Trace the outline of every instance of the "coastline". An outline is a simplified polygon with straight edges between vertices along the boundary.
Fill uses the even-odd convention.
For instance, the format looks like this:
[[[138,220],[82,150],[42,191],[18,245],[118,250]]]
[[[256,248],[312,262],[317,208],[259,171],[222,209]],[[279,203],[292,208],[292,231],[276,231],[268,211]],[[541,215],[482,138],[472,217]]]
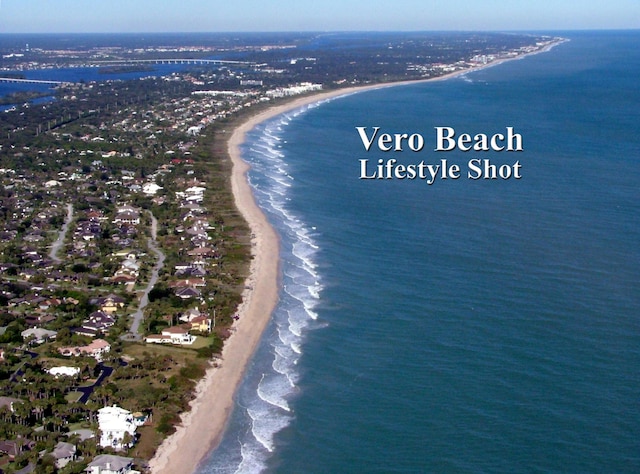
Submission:
[[[196,396],[189,411],[183,414],[175,433],[165,439],[150,462],[151,473],[170,474],[177,472],[194,472],[201,460],[219,443],[234,405],[234,394],[244,374],[246,366],[254,352],[279,298],[279,238],[256,202],[246,177],[249,165],[241,159],[240,147],[244,141],[246,133],[265,120],[309,104],[362,90],[362,88],[350,88],[315,94],[271,107],[250,117],[233,130],[227,146],[232,163],[231,185],[236,204],[251,229],[251,260],[249,273],[238,311],[239,319],[233,324],[233,332],[224,345],[219,365],[211,367],[196,386]]]
[[[234,394],[243,377],[247,365],[253,355],[265,329],[278,302],[280,285],[279,262],[279,238],[256,202],[246,177],[250,165],[242,160],[240,149],[247,133],[259,124],[274,117],[311,104],[356,93],[383,88],[444,80],[534,54],[545,52],[561,42],[557,41],[533,52],[453,72],[434,78],[357,86],[315,93],[272,106],[251,116],[233,130],[226,146],[233,166],[231,177],[232,190],[237,207],[249,225],[251,233],[251,261],[249,274],[238,310],[239,320],[233,324],[233,333],[225,343],[219,364],[208,369],[204,378],[199,381],[190,410],[182,415],[180,424],[172,435],[165,439],[150,462],[151,473],[194,472],[204,457],[220,442],[234,405]]]

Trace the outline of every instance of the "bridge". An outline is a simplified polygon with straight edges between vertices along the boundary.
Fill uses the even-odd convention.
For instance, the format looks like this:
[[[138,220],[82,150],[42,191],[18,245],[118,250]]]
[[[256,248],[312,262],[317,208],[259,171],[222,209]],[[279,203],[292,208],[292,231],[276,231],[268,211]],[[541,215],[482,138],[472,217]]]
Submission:
[[[92,60],[91,65],[102,66],[144,64],[181,64],[212,65],[239,65],[252,66],[256,63],[230,60],[205,59],[183,58],[158,58],[156,59],[129,59],[115,60],[93,61]]]
[[[0,82],[22,83],[37,84],[60,85],[65,83],[61,81],[45,80],[26,79],[7,77],[0,77]]]
[[[125,66],[139,64],[165,64],[188,65],[224,65],[247,66],[255,66],[257,63],[228,60],[206,59],[183,58],[160,58],[156,59],[130,59],[114,60],[94,61],[89,64],[94,67],[107,66]],[[11,83],[43,84],[50,85],[57,85],[68,84],[68,82],[61,81],[28,79],[9,77],[0,77],[0,82]]]

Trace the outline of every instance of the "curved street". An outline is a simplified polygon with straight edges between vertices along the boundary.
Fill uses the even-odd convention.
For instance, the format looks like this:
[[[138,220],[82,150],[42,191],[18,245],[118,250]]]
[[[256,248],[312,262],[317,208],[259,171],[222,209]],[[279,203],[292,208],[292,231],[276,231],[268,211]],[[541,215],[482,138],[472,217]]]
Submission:
[[[155,285],[159,276],[159,272],[162,268],[164,263],[165,257],[164,253],[158,248],[156,239],[157,235],[157,220],[151,211],[148,211],[151,218],[151,236],[147,243],[150,251],[156,255],[157,260],[148,283],[140,300],[137,310],[131,315],[132,319],[129,333],[122,336],[123,339],[130,340],[140,340],[139,328],[143,317],[143,310],[149,304],[148,295]]]

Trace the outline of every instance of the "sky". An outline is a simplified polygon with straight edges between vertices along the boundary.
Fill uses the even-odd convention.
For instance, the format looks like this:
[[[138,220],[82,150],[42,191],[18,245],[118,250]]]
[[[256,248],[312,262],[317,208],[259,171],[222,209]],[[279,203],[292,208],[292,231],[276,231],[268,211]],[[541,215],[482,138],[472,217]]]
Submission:
[[[295,31],[415,31],[465,30],[486,31],[606,29],[640,29],[640,0],[363,0],[0,0],[0,33],[169,32],[249,32]]]

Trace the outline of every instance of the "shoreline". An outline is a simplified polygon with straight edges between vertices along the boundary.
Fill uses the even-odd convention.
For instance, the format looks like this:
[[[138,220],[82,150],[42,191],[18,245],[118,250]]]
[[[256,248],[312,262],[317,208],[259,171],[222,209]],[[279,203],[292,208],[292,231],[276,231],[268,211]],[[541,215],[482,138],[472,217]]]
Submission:
[[[232,163],[231,184],[236,206],[247,222],[251,233],[251,260],[249,273],[237,312],[240,317],[232,326],[232,334],[225,342],[219,364],[208,369],[204,377],[198,382],[190,410],[181,415],[181,422],[174,433],[164,440],[149,463],[151,473],[170,474],[177,472],[194,472],[205,457],[219,444],[234,406],[234,396],[273,312],[279,300],[280,284],[279,237],[256,202],[246,177],[250,167],[242,158],[240,148],[244,142],[246,133],[264,121],[311,104],[370,90],[446,80],[472,72],[547,51],[564,41],[556,41],[536,51],[456,71],[432,78],[355,86],[311,94],[271,106],[248,117],[233,130],[227,143],[227,150]]]

